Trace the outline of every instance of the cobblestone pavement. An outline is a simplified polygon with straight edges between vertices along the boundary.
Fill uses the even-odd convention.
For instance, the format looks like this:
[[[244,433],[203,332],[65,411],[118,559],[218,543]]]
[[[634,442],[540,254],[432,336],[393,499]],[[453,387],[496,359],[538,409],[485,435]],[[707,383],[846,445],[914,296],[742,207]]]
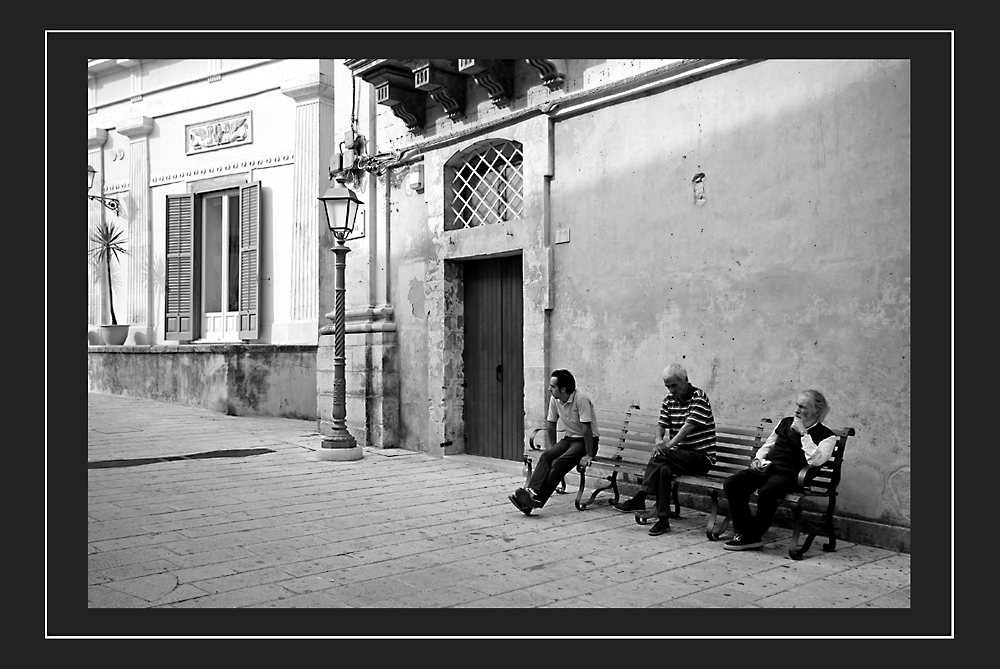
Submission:
[[[685,508],[671,533],[653,538],[627,514],[617,513],[604,502],[584,512],[575,511],[572,494],[554,496],[547,506],[528,517],[516,511],[506,498],[521,482],[518,463],[489,463],[466,455],[435,458],[411,451],[366,449],[362,460],[353,462],[318,461],[314,453],[320,442],[314,421],[228,416],[206,410],[117,395],[90,393],[88,407],[88,604],[90,608],[287,607],[350,608],[790,608],[908,608],[910,604],[910,555],[842,541],[832,554],[815,545],[801,562],[789,559],[785,547],[791,531],[777,527],[765,537],[764,551],[729,552],[704,536],[705,513]]]

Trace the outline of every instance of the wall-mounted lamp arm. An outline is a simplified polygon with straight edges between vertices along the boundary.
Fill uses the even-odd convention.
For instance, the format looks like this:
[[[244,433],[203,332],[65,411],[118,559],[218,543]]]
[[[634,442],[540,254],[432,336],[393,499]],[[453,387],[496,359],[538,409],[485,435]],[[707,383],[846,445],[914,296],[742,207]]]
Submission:
[[[88,199],[92,201],[96,200],[101,202],[104,206],[115,213],[115,215],[120,215],[120,209],[121,205],[118,199],[100,196],[88,195]]]

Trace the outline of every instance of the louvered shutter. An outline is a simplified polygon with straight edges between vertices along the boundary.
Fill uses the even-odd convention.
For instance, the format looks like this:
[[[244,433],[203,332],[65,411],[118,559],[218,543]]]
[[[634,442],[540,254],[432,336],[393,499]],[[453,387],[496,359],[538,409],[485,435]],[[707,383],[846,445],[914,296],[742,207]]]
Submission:
[[[195,298],[194,236],[193,194],[167,195],[166,242],[165,315],[165,339],[187,341],[194,339],[196,305]]]
[[[240,249],[239,338],[245,340],[254,340],[258,338],[259,266],[260,191],[260,181],[240,187]]]

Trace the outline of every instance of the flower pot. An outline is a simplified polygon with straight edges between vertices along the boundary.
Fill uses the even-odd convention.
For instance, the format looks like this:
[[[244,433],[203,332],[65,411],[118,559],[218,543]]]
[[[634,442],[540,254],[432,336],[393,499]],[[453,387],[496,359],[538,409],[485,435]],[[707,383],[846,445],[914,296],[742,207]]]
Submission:
[[[120,325],[100,325],[101,337],[106,345],[123,345],[127,338],[129,333],[129,325],[126,324]]]

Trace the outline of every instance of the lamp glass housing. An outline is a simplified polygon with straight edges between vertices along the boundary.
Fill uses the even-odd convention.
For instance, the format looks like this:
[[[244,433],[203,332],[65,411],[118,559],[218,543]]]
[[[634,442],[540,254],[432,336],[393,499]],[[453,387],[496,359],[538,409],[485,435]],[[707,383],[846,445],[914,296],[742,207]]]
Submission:
[[[338,181],[338,185],[332,187],[319,199],[324,202],[328,226],[335,234],[342,237],[351,234],[353,231],[359,206],[363,204],[352,190],[343,185],[343,181]]]
[[[88,164],[88,193],[92,188],[95,177],[96,171],[93,167]]]

